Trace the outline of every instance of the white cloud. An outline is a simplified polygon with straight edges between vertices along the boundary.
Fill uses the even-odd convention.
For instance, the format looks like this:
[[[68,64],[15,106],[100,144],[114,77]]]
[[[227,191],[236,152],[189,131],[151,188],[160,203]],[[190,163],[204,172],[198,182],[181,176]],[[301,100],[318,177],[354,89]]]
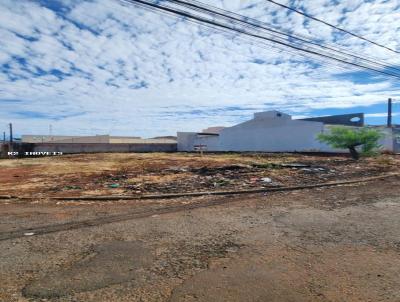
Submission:
[[[155,14],[131,5],[123,5],[117,0],[79,1],[63,1],[71,9],[66,12],[56,12],[33,1],[17,1],[5,0],[0,3],[0,65],[0,125],[13,121],[20,133],[35,132],[46,132],[49,124],[53,124],[53,132],[82,134],[111,133],[150,136],[160,134],[172,134],[178,130],[197,130],[215,124],[227,125],[250,116],[252,112],[273,106],[301,114],[312,109],[335,107],[347,108],[356,105],[371,105],[386,99],[388,94],[394,97],[398,96],[392,81],[356,83],[345,77],[334,77],[336,70],[331,66],[315,67],[302,58],[268,45],[257,46],[254,40],[238,38],[167,16]],[[373,3],[358,1],[342,1],[336,6],[327,1],[312,1],[302,4],[305,11],[337,24],[341,19],[343,26],[396,48],[400,43],[400,28],[394,20],[398,19],[399,11],[392,3],[380,1]],[[334,37],[330,28],[314,22],[304,23],[304,18],[262,1],[203,0],[204,2],[263,20],[281,27],[329,41],[335,41],[361,54],[370,54],[394,63],[399,63],[400,59],[388,52],[349,37]],[[23,100],[11,106],[2,104],[1,99]],[[35,117],[32,112],[42,113],[42,118]],[[22,117],[14,112],[26,112]]]
[[[375,113],[365,114],[365,117],[374,118],[387,117],[388,115],[387,111],[382,113]],[[393,118],[395,116],[400,116],[400,114],[398,113],[392,113]]]

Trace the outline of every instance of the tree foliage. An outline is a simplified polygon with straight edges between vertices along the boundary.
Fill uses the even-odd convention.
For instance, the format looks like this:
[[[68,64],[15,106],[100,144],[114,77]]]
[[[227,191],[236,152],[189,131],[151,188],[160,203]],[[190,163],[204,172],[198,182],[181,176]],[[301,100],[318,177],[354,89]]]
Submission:
[[[318,140],[327,144],[334,148],[343,149],[349,149],[351,156],[355,159],[359,159],[360,156],[359,151],[360,149],[362,155],[367,156],[373,155],[380,147],[378,140],[382,137],[382,133],[378,130],[364,127],[360,128],[354,128],[338,126],[336,127],[332,127],[328,133],[322,133],[318,135]]]

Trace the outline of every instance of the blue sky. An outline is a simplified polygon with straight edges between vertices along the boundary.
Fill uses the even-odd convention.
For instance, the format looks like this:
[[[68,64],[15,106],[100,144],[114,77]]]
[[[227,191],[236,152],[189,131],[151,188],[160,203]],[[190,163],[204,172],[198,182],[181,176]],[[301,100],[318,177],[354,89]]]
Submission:
[[[385,123],[386,100],[389,96],[400,101],[400,82],[362,72],[340,69],[308,59],[269,45],[264,45],[196,25],[180,19],[153,13],[117,0],[80,1],[76,0],[0,0],[0,130],[6,130],[7,123],[13,122],[16,134],[48,134],[50,125],[54,134],[92,135],[96,134],[135,135],[146,137],[175,134],[179,130],[193,131],[216,125],[228,126],[249,119],[254,112],[273,109],[281,110],[299,117],[357,112],[366,112],[368,124]],[[400,2],[381,0],[351,0],[339,1],[323,0],[289,1],[280,1],[400,51]],[[287,30],[338,46],[362,56],[372,57],[392,66],[400,66],[400,56],[352,37],[340,34],[325,26],[261,0],[201,0],[205,3],[258,19],[278,29]],[[400,103],[394,103],[394,121],[400,123]]]

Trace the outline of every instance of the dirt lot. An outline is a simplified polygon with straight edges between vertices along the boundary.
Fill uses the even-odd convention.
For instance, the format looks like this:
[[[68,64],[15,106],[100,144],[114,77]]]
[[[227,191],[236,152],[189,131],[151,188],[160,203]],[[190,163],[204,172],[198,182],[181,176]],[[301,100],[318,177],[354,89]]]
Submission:
[[[400,301],[400,176],[381,180],[351,185],[286,192],[233,196],[182,198],[164,200],[88,201],[74,201],[64,202],[40,199],[30,201],[0,200],[0,301],[262,301]],[[136,193],[163,192],[165,187],[172,186],[171,191],[219,190],[229,188],[274,186],[348,179],[399,171],[398,158],[389,156],[355,162],[342,157],[323,157],[292,155],[213,155],[202,158],[188,154],[136,154],[132,155],[98,155],[70,156],[58,158],[11,160],[0,161],[0,178],[1,194],[29,195],[38,196],[72,194],[134,194],[129,186],[142,184]],[[230,180],[223,184],[213,185],[220,178]],[[264,182],[262,178],[270,178],[272,182]],[[65,186],[80,186],[70,190]],[[109,184],[120,184],[112,189]]]
[[[384,155],[375,159],[363,159],[359,163],[345,157],[311,156],[287,154],[229,154],[209,155],[202,157],[196,154],[165,154],[154,153],[150,154],[85,154],[48,158],[35,158],[11,160],[0,160],[0,194],[46,197],[53,196],[106,195],[112,194],[127,195],[139,195],[149,193],[162,193],[208,191],[256,188],[308,184],[333,180],[341,180],[378,175],[399,169],[400,161],[398,157]]]

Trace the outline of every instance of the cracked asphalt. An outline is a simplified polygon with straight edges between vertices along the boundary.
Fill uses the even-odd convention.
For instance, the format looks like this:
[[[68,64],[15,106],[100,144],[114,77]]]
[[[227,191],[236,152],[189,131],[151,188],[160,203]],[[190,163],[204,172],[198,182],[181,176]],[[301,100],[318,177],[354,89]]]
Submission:
[[[400,177],[366,183],[299,191],[224,197],[212,197],[186,198],[158,201],[69,202],[56,204],[48,202],[18,203],[2,201],[0,205],[0,232],[9,231],[52,223],[64,223],[125,213],[134,210],[144,210],[172,204],[181,205],[230,199],[230,203],[160,214],[40,235],[34,235],[0,241],[0,301],[217,301],[297,301],[400,301]]]

